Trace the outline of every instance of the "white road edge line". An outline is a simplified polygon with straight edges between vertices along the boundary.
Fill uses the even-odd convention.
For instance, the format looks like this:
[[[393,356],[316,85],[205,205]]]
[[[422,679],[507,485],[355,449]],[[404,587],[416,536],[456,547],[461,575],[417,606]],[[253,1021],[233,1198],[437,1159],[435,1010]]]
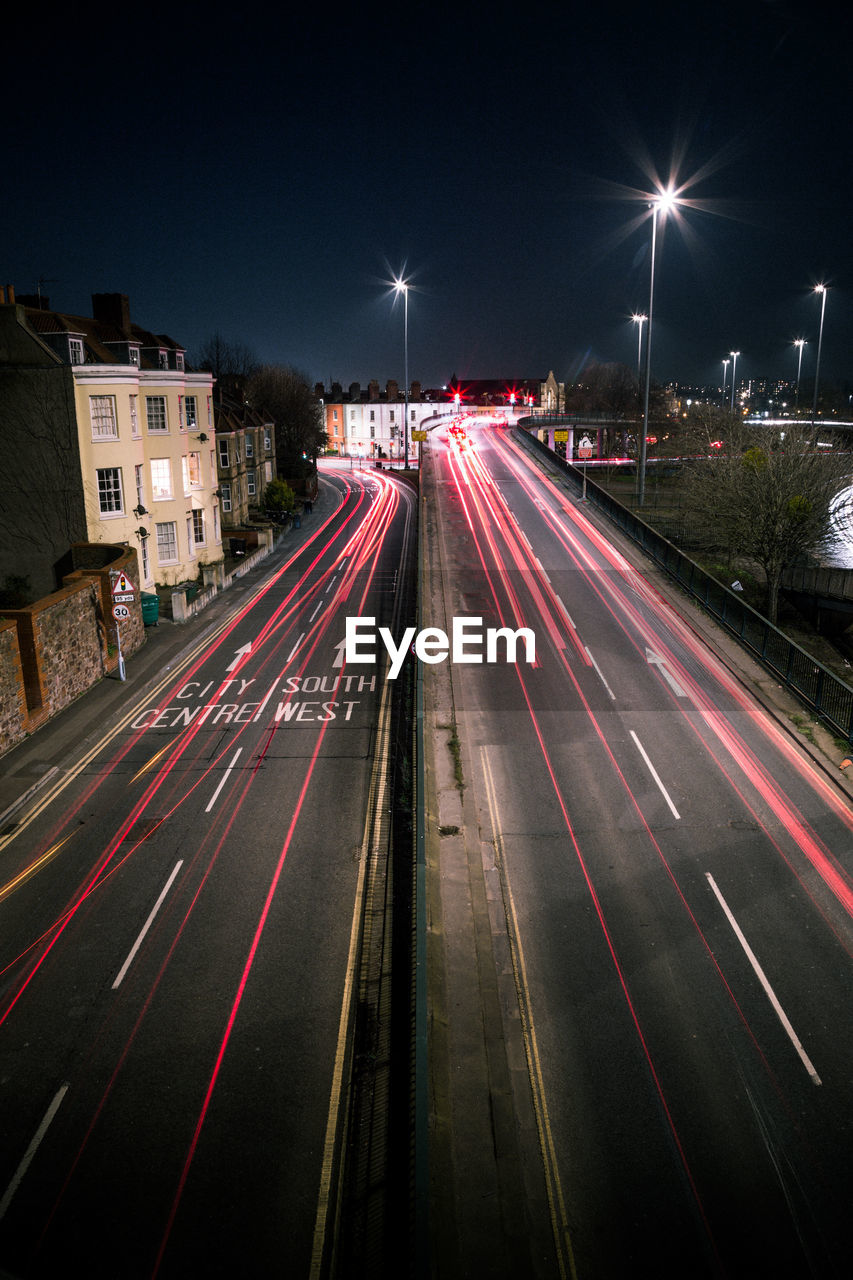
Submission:
[[[182,858],[177,863],[144,925],[112,985],[113,990],[117,989],[121,983],[158,912],[183,863]]]
[[[238,748],[223,775],[218,785],[205,809],[206,814],[212,809],[229,777],[231,772],[235,765],[239,756],[242,752],[242,748]]]
[[[5,1192],[0,1205],[0,1222],[3,1219],[19,1186],[25,1175],[53,1119],[69,1088],[69,1083],[64,1083],[60,1087],[53,1099],[40,1125]]]
[[[591,662],[611,700],[615,700],[615,696],[591,652],[589,648],[585,645],[585,650]]]
[[[706,877],[733,930],[781,1023],[814,1084],[820,1086],[822,1082],[811,1061],[804,1049],[766,976],[715,881],[711,873],[706,873]]]
[[[630,733],[648,768],[652,776],[668,805],[675,818],[680,820],[680,815],[645,750],[635,732],[631,729]]]

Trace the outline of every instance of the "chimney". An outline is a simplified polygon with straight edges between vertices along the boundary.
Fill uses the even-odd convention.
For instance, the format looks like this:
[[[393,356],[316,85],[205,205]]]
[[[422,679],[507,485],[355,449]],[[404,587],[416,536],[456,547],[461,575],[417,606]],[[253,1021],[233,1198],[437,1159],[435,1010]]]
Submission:
[[[6,284],[5,290],[0,289],[0,294],[2,294],[1,302],[11,305],[15,304],[15,293],[14,286],[10,284]]]
[[[369,399],[371,402],[375,402],[379,400],[379,381],[374,379],[369,381],[368,388]]]
[[[131,333],[129,303],[128,295],[116,293],[110,294],[92,294],[93,318],[100,323],[116,327],[129,337]]]

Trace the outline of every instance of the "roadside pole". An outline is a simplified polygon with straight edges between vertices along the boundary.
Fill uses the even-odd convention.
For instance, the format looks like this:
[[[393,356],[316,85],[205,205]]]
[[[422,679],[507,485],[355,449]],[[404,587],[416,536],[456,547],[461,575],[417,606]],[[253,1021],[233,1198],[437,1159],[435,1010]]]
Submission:
[[[134,584],[123,572],[110,570],[111,592],[113,605],[112,612],[115,626],[118,660],[119,679],[124,682],[126,678],[124,658],[121,647],[121,624],[131,616],[129,607],[135,600]]]

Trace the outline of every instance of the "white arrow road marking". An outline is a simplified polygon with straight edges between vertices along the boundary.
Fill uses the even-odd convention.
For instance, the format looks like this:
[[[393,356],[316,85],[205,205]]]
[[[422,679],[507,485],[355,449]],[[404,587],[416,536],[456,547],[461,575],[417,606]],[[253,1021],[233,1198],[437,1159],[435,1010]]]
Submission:
[[[251,653],[252,649],[251,643],[247,643],[235,652],[235,657],[231,664],[226,668],[226,672],[230,672],[237,667],[242,657]]]
[[[671,673],[662,658],[656,653],[647,647],[646,650],[646,657],[647,663],[658,667],[661,674],[669,684],[676,696],[681,697],[687,697],[686,692]]]
[[[346,644],[346,640],[344,637],[335,647],[336,657],[333,663],[333,669],[342,667],[344,662],[344,651]]]

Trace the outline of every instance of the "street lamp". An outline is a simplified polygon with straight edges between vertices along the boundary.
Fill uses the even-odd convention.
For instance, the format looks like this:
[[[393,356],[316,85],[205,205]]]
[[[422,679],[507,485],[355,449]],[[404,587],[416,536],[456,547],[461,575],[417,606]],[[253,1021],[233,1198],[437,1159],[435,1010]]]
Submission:
[[[734,404],[735,388],[736,372],[737,358],[741,353],[738,351],[729,352],[733,362],[733,372],[731,394],[731,411],[734,412]]]
[[[815,376],[813,404],[812,425],[814,426],[816,417],[818,397],[818,387],[822,342],[823,329],[827,288],[824,284],[820,284],[814,287],[814,292],[821,294],[821,308],[818,345]]]
[[[404,410],[404,469],[408,469],[409,456],[408,451],[408,402],[409,392],[408,369],[408,291],[409,287],[408,282],[401,279],[395,279],[394,284],[395,291],[398,295],[402,293],[404,300],[404,366],[405,388],[404,395],[405,399]]]
[[[795,410],[798,414],[800,384],[800,377],[804,346],[807,345],[807,340],[801,338],[795,339],[793,345],[798,348],[798,360],[797,375],[795,395]]]
[[[729,358],[724,358],[722,361],[724,377],[723,382],[721,408],[724,408],[725,399],[727,384],[727,369],[730,362]]]
[[[644,314],[634,313],[631,318],[633,323],[638,326],[638,386],[640,381],[641,369],[642,343],[642,338],[643,324],[647,322],[648,317]]]
[[[664,215],[678,203],[675,193],[669,188],[662,192],[651,202],[652,216],[652,228],[648,326],[646,346],[645,380],[643,422],[638,469],[638,483],[637,494],[639,507],[643,505],[645,488],[646,447],[648,431],[650,381],[655,268],[658,215],[661,211]]]

